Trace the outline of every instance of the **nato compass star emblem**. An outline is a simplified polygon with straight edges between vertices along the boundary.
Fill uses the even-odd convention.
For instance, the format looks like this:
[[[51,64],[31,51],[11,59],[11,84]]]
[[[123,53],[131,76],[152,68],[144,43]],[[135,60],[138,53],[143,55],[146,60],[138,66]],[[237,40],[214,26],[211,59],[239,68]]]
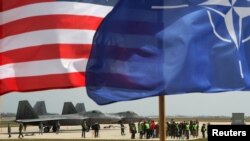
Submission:
[[[249,36],[245,38],[242,37],[242,25],[243,19],[250,16],[250,8],[248,7],[238,6],[237,3],[238,0],[208,0],[208,1],[201,4],[199,5],[202,6],[203,6],[208,9],[208,14],[209,20],[213,29],[214,34],[220,39],[223,41],[228,42],[233,42],[237,48],[238,50],[242,43],[244,43],[250,40],[250,36]],[[218,14],[223,18],[226,25],[226,27],[231,38],[232,39],[226,39],[219,35],[215,28],[214,23],[212,19],[211,12],[214,12]],[[227,13],[223,13],[216,9],[209,6],[221,6],[228,7],[229,9]],[[235,16],[235,15],[239,16],[238,26],[239,32],[237,35],[236,31],[236,25],[234,24]],[[247,1],[250,5],[250,0],[248,0]],[[245,0],[241,0],[241,2]]]
[[[244,19],[250,16],[250,0],[208,0],[197,5],[206,8],[207,10],[208,17],[215,36],[219,39],[224,42],[233,43],[237,49],[238,51],[240,47],[240,46],[246,42],[250,41],[250,36],[249,34],[247,38],[242,36],[242,32],[243,28],[242,29]],[[222,36],[217,32],[216,27],[213,20],[212,13],[218,14],[222,19],[223,17],[226,27],[227,31],[230,37],[231,38],[226,38]],[[186,3],[185,5],[181,5],[161,6],[152,6],[152,9],[172,9],[185,8],[190,6]],[[239,60],[239,65],[242,79],[243,77],[244,79],[244,75],[242,71],[242,67],[241,60]],[[216,8],[217,7],[223,7],[228,9],[227,12],[221,12],[220,9]],[[236,22],[234,21],[239,20]]]

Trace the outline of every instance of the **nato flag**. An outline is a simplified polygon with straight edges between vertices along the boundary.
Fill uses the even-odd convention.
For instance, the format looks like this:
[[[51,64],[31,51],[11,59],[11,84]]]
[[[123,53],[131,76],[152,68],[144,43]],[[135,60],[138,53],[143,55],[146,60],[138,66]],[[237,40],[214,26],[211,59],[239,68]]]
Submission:
[[[93,43],[93,47],[87,67],[87,92],[90,97],[99,104],[106,104],[119,101],[123,101],[155,96],[196,92],[207,93],[240,90],[250,90],[250,77],[249,73],[250,61],[250,2],[246,0],[163,0],[120,0],[113,10],[105,19],[97,31]]]

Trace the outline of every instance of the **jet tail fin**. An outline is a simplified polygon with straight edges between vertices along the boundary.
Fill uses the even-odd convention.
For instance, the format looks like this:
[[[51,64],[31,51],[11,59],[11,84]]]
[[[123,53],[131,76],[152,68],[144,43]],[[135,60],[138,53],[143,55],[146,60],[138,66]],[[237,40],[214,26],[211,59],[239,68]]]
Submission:
[[[35,105],[34,106],[34,111],[39,115],[46,115],[47,113],[46,106],[45,105],[45,101],[37,101]]]
[[[84,103],[77,103],[75,107],[78,113],[81,113],[86,112],[85,106]]]
[[[22,100],[24,101],[19,101],[17,112],[16,116],[16,120],[23,119],[33,119],[38,118],[38,116],[35,112],[31,105],[30,104],[27,100]]]
[[[62,115],[71,114],[76,114],[77,112],[77,111],[74,106],[72,102],[65,102],[63,108]]]

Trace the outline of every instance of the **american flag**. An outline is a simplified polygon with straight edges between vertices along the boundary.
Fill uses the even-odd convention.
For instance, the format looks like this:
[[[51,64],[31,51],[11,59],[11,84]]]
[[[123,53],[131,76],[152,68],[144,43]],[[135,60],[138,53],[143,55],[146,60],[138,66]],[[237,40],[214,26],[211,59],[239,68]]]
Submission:
[[[12,91],[30,91],[61,88],[71,88],[85,86],[85,70],[92,44],[92,40],[96,30],[103,19],[112,9],[117,0],[0,0],[1,3],[0,16],[0,95],[2,95]]]

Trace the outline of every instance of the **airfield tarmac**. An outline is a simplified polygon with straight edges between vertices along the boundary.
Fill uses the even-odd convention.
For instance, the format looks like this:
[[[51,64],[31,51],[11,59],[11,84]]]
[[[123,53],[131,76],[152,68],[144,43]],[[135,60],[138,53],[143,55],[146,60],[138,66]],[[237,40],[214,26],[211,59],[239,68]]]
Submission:
[[[59,134],[53,133],[43,133],[43,135],[39,135],[38,132],[38,127],[36,126],[28,126],[25,132],[23,132],[25,140],[26,139],[82,139],[81,134],[81,126],[61,126],[61,129]],[[125,131],[126,135],[125,136],[121,136],[120,131],[120,125],[118,124],[112,124],[110,128],[104,128],[107,127],[111,124],[106,125],[104,124],[102,125],[101,126],[101,131],[100,129],[99,139],[120,139],[124,140],[132,138],[131,137],[131,133],[130,135],[128,128],[129,129],[127,124],[124,126],[126,127]],[[7,130],[7,128],[0,128],[0,139],[8,139]],[[17,139],[18,137],[18,127],[12,127],[12,135],[11,139]],[[86,132],[86,139],[92,139],[94,138],[94,134],[93,130],[88,131],[90,132]],[[210,122],[210,124],[218,125],[222,125],[231,124],[228,122]],[[198,139],[199,138],[202,138],[202,135],[200,131]],[[136,134],[136,139],[139,139],[139,134]],[[204,122],[200,122],[200,127],[201,127]],[[190,136],[191,138],[189,139],[195,139]],[[170,140],[169,136],[167,139]],[[250,124],[250,123],[246,123],[249,124]],[[173,140],[175,139],[170,139]]]

